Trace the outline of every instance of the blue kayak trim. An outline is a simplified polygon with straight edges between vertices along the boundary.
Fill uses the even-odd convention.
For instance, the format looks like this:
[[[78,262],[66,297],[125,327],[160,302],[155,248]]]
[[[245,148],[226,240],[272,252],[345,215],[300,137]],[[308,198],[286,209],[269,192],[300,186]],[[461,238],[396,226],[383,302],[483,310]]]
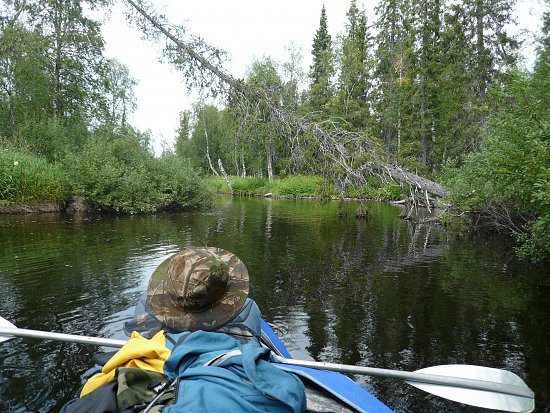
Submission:
[[[363,413],[392,413],[392,410],[367,391],[361,387],[348,377],[336,372],[286,364],[273,363],[278,367],[286,371],[292,372],[313,382],[351,407]],[[262,331],[269,339],[284,358],[292,358],[289,352],[268,324],[262,318],[261,323]]]

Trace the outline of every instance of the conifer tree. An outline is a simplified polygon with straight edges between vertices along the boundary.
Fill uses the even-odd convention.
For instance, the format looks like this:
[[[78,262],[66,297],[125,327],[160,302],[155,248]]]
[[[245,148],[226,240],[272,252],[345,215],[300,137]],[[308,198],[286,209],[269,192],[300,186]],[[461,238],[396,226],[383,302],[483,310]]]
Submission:
[[[398,160],[406,147],[405,143],[410,139],[411,123],[410,115],[412,111],[412,82],[414,78],[413,68],[415,64],[413,47],[414,39],[410,25],[411,2],[407,0],[382,0],[376,8],[377,19],[375,25],[377,32],[375,58],[377,63],[374,71],[377,82],[377,86],[375,94],[375,108],[380,136],[388,152],[395,155]]]
[[[343,39],[338,87],[338,108],[343,113],[339,114],[355,128],[364,129],[368,122],[368,102],[370,89],[369,78],[369,60],[370,38],[365,11],[358,8],[355,0],[353,0],[347,13],[348,20],[346,26],[346,32]]]
[[[415,69],[414,102],[415,106],[413,116],[414,138],[418,148],[416,155],[420,164],[427,169],[434,169],[434,149],[439,131],[436,113],[437,103],[438,84],[441,71],[441,58],[445,53],[440,46],[442,5],[440,0],[420,0],[413,3],[413,31],[415,38],[415,52],[416,60]]]
[[[483,98],[486,94],[488,89],[504,70],[515,64],[514,50],[517,46],[517,41],[506,32],[506,25],[513,22],[511,14],[515,0],[463,0],[463,6],[465,13],[464,29],[471,43],[471,68],[475,74],[474,81],[474,91],[477,96]]]
[[[443,49],[449,51],[441,57],[445,67],[445,76],[440,83],[439,114],[444,145],[438,148],[437,158],[442,162],[449,157],[458,158],[479,148],[481,132],[486,126],[488,102],[486,96],[489,89],[498,83],[506,80],[507,74],[516,64],[515,53],[517,41],[506,33],[506,25],[512,22],[513,0],[464,0],[459,4],[450,6],[445,16],[445,25],[443,33]],[[443,91],[453,98],[442,96]]]
[[[312,48],[313,62],[309,74],[311,81],[309,96],[309,105],[312,110],[323,110],[330,99],[332,95],[332,90],[331,79],[334,74],[332,38],[328,32],[326,12],[324,4],[321,11],[320,23],[314,39]]]

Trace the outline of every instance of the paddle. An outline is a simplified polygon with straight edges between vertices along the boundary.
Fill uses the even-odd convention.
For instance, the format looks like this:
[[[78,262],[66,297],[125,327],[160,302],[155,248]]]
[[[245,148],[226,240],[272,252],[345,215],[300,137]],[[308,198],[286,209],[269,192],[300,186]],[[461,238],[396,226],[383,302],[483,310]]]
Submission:
[[[413,386],[432,394],[468,405],[510,412],[531,412],[534,408],[534,393],[518,376],[509,371],[481,366],[456,364],[435,366],[422,369],[411,372],[322,362],[288,359],[276,355],[272,355],[276,362],[293,365],[346,373],[401,379]]]
[[[534,408],[534,392],[515,374],[505,370],[471,365],[446,365],[430,367],[411,372],[340,364],[289,359],[272,354],[275,361],[284,364],[347,373],[401,379],[422,390],[435,395],[465,404],[485,408],[511,412],[531,412]],[[0,343],[17,336],[98,345],[110,347],[122,347],[127,341],[32,330],[20,329],[0,316]]]

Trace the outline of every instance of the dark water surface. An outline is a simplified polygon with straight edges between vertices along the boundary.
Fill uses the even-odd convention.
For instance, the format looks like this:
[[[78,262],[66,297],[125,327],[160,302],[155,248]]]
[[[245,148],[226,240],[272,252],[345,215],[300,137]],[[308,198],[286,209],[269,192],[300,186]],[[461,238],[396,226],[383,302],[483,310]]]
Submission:
[[[348,216],[338,216],[338,204],[306,201],[219,198],[213,211],[205,213],[125,217],[50,215],[0,216],[0,315],[22,328],[125,339],[121,325],[133,315],[133,305],[144,290],[154,268],[169,255],[187,246],[218,246],[236,253],[245,263],[251,275],[251,294],[294,357],[412,371],[437,364],[475,364],[510,370],[522,377],[536,393],[537,412],[550,412],[550,276],[548,268],[526,266],[513,260],[508,246],[496,240],[470,241],[433,227],[412,225],[399,219],[400,208],[372,203],[369,221],[357,221],[354,216],[356,205],[350,202]],[[0,412],[57,412],[64,402],[75,396],[83,381],[93,372],[92,354],[102,350],[94,346],[19,338],[0,345]],[[478,412],[482,410],[434,397],[397,380],[352,377],[397,412]]]

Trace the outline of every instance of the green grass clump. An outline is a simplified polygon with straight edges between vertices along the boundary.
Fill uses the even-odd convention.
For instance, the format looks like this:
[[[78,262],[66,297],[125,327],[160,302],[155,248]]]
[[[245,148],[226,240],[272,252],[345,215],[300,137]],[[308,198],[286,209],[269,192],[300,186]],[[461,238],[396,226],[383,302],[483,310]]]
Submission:
[[[230,192],[234,195],[243,196],[263,196],[267,193],[272,193],[273,196],[310,197],[319,196],[322,191],[322,179],[315,176],[302,176],[301,175],[275,179],[271,184],[267,178],[259,177],[239,177],[233,176],[229,177],[233,191],[230,191],[222,177],[215,177],[213,176],[205,178],[205,183],[213,193],[226,193]]]
[[[255,177],[232,177],[230,178],[234,196],[235,195],[247,196],[256,195],[263,195],[268,192],[271,192],[270,187],[269,181],[267,178]]]
[[[223,178],[219,176],[208,176],[203,178],[203,182],[208,189],[213,193],[226,193],[230,192],[230,191],[225,182]]]
[[[402,188],[396,184],[387,184],[380,187],[370,188],[367,191],[367,196],[368,198],[380,201],[394,201],[402,199],[404,197]]]
[[[44,158],[21,150],[9,149],[0,149],[0,205],[33,204],[64,201],[67,197],[69,185],[68,177],[60,165],[48,163]]]
[[[322,179],[315,176],[309,176],[297,175],[284,178],[285,179],[275,180],[273,183],[271,192],[276,196],[312,197],[317,196],[322,192]]]

